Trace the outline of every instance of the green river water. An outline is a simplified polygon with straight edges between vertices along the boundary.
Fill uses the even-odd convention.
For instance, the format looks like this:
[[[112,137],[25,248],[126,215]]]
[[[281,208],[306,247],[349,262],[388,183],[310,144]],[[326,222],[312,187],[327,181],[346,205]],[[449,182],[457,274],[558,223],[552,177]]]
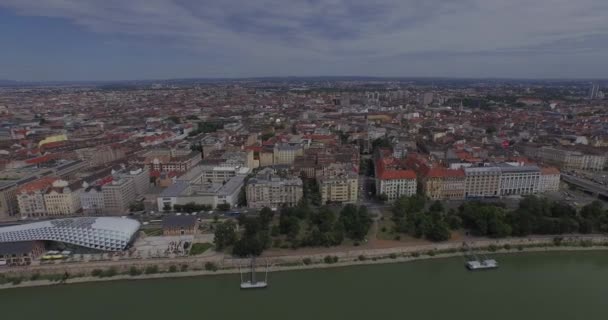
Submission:
[[[270,287],[264,290],[250,291],[239,291],[239,275],[232,275],[189,278],[108,282],[6,290],[0,291],[0,313],[3,319],[84,319],[88,320],[101,319],[212,319],[216,320],[245,319],[283,320],[312,319],[448,319],[530,319],[575,320],[608,319],[608,252],[590,252],[536,253],[496,256],[501,268],[491,271],[469,272],[464,267],[462,258],[441,259],[394,264],[362,266],[274,273],[269,276]]]

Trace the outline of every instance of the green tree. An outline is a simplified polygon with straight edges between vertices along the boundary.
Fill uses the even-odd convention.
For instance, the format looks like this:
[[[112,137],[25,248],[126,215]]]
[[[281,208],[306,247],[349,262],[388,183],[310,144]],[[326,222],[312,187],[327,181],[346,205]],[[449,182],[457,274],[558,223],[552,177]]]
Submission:
[[[230,220],[225,221],[225,222],[218,224],[215,230],[214,238],[215,246],[218,251],[223,250],[225,247],[233,245],[237,241],[236,226],[234,222]]]
[[[272,220],[274,216],[274,212],[269,208],[267,207],[265,207],[261,209],[259,213],[260,222],[264,225],[268,225]]]
[[[363,240],[367,234],[372,223],[372,220],[365,206],[361,206],[358,208],[352,204],[348,204],[341,209],[339,221],[343,224],[346,235],[350,238],[354,240]]]
[[[429,208],[429,211],[432,212],[443,212],[444,210],[444,208],[442,202],[438,200],[437,200],[433,202]]]
[[[217,205],[217,209],[220,211],[225,211],[223,212],[230,210],[231,207],[230,204],[226,203],[222,203],[222,204]]]

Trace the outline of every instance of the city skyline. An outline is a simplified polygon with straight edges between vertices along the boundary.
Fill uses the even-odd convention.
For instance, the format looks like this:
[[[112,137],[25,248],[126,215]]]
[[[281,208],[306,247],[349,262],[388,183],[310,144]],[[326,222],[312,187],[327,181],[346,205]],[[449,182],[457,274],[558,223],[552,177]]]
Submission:
[[[119,1],[46,1],[2,0],[0,4],[0,18],[8,27],[0,30],[4,45],[0,57],[0,79],[23,81],[91,81],[200,78],[230,78],[308,76],[444,77],[449,78],[510,78],[535,79],[606,78],[608,67],[603,62],[607,52],[608,24],[605,19],[608,7],[603,1],[587,0],[574,3],[566,1],[461,1],[384,1],[372,4],[359,1],[285,1],[201,3],[190,1],[123,2]]]

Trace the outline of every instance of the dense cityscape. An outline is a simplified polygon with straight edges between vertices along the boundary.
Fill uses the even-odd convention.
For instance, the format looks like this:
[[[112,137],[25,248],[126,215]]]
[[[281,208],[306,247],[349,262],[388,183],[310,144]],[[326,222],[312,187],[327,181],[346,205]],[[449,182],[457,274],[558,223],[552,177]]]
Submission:
[[[351,78],[270,78],[214,81],[192,80],[118,83],[35,85],[10,83],[0,89],[0,168],[0,264],[5,268],[36,266],[40,271],[66,263],[93,268],[99,274],[106,261],[114,274],[149,259],[146,269],[163,265],[184,270],[203,261],[206,270],[228,267],[226,258],[258,256],[292,258],[310,265],[312,253],[326,255],[324,261],[331,262],[334,253],[352,250],[414,249],[421,244],[445,243],[459,245],[464,240],[562,234],[590,234],[608,232],[608,214],[603,207],[607,191],[608,119],[601,83],[577,81],[539,81]]]
[[[220,0],[0,0],[0,307],[6,319],[115,320],[200,318],[226,320],[395,319],[606,320],[608,241],[608,2],[604,0],[374,0]]]

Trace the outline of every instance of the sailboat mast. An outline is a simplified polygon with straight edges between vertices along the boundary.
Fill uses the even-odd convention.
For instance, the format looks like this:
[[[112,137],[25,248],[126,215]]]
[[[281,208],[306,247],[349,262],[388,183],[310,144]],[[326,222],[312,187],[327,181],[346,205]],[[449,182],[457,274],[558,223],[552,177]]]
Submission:
[[[253,257],[251,261],[251,283],[253,284],[257,283],[255,276],[255,257]]]

